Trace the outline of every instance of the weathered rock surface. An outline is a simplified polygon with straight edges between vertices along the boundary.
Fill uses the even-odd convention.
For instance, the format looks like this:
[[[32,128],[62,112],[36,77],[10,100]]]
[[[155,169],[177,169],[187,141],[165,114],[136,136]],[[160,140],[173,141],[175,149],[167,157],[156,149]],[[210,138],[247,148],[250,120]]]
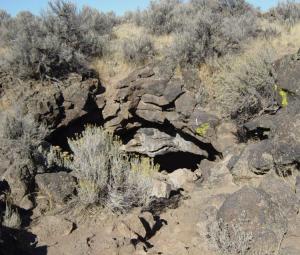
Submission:
[[[38,236],[39,242],[41,243],[45,243],[46,239],[47,241],[51,240],[54,243],[60,239],[61,238],[68,235],[73,231],[75,227],[74,223],[59,216],[45,216],[40,219],[40,223],[32,228],[31,231]]]
[[[247,179],[256,177],[258,173],[259,175],[267,173],[274,165],[272,153],[272,146],[268,140],[264,140],[257,143],[250,144],[241,151],[240,155],[236,155],[232,157],[231,161],[229,162],[228,166],[232,174],[237,180],[242,179]]]
[[[185,189],[194,182],[201,178],[201,173],[197,172],[198,173],[194,173],[188,169],[178,169],[168,175],[168,180],[172,185],[175,189]]]
[[[36,174],[37,170],[37,165],[30,152],[27,147],[22,146],[18,141],[11,141],[3,139],[0,139],[1,144],[0,151],[0,162],[4,162],[3,163],[0,168],[1,169],[0,176],[1,180],[4,180],[8,183],[11,195],[15,204],[21,206],[22,201],[28,193],[33,192],[34,175]]]
[[[171,75],[167,77],[163,76],[152,66],[148,66],[132,73],[125,79],[119,82],[114,89],[114,93],[110,92],[109,97],[103,110],[104,126],[121,133],[131,132],[131,136],[128,142],[123,148],[128,151],[140,153],[152,157],[178,151],[187,152],[206,157],[217,152],[213,145],[216,141],[216,137],[215,130],[219,123],[219,119],[214,115],[207,112],[202,108],[195,95],[184,87],[184,81]]]
[[[277,80],[278,86],[288,92],[295,96],[299,97],[300,95],[300,77],[299,73],[300,67],[300,61],[299,57],[300,53],[299,51],[297,54],[292,55],[288,55],[279,60],[275,63],[275,67],[277,75]]]
[[[47,196],[48,196],[49,200],[50,200],[57,203],[62,204],[66,203],[68,199],[70,199],[74,194],[75,189],[76,185],[75,178],[73,177],[69,174],[65,172],[60,172],[56,173],[49,173],[39,174],[35,176],[35,181],[41,193]]]
[[[276,254],[279,245],[284,236],[287,231],[287,220],[282,214],[278,205],[272,201],[269,195],[262,190],[249,187],[243,187],[243,188],[229,196],[218,211],[217,216],[218,225],[216,235],[219,242],[219,246],[222,251],[236,253],[255,254],[255,252],[259,252],[268,254]]]
[[[172,190],[172,188],[171,184],[165,181],[157,180],[155,180],[153,184],[153,186],[151,196],[158,198],[164,198],[168,199]]]
[[[98,109],[97,102],[99,103],[100,107],[103,107],[104,102],[97,101],[96,97],[101,91],[101,87],[98,79],[91,79],[83,80],[80,74],[71,74],[68,79],[60,82],[44,81],[32,81],[22,82],[13,78],[7,82],[2,97],[0,97],[0,110],[4,111],[10,108],[17,107],[21,113],[34,116],[36,120],[45,123],[48,127],[52,129],[67,125],[71,122],[81,117]],[[0,78],[0,80],[5,79],[4,73]],[[20,103],[16,106],[16,101]]]
[[[137,132],[133,139],[128,142],[128,143],[121,148],[129,152],[137,152],[141,154],[147,155],[150,157],[154,157],[158,155],[162,155],[173,152],[187,152],[192,153],[196,155],[202,155],[208,158],[208,153],[206,150],[202,149],[190,141],[185,140],[180,134],[174,134],[174,136],[168,134],[157,129],[151,128],[140,128]]]
[[[261,163],[265,162],[264,170],[259,169],[260,173],[266,172],[273,167],[279,173],[285,175],[292,171],[296,168],[300,161],[300,99],[299,95],[300,87],[299,75],[300,69],[300,62],[299,53],[297,54],[287,56],[277,61],[274,66],[277,74],[277,83],[276,87],[277,91],[277,100],[281,107],[275,114],[267,114],[261,115],[245,123],[243,127],[246,132],[246,136],[250,137],[256,137],[260,139],[267,139],[264,146],[256,149],[262,153],[261,149],[265,149],[268,159],[260,159],[256,167],[251,169],[255,171],[257,166],[260,168]]]
[[[278,204],[282,213],[288,218],[291,219],[295,218],[299,211],[300,206],[300,202],[295,193],[295,191],[293,187],[293,183],[286,180],[277,176],[273,173],[274,174],[269,174],[264,177],[259,187],[271,196],[272,201]]]
[[[237,176],[242,175],[238,173],[242,170],[247,173],[245,175],[251,176],[253,174],[264,174],[273,169],[283,176],[291,173],[297,169],[297,165],[300,161],[300,112],[294,112],[293,106],[288,106],[287,108],[281,109],[275,116],[263,116],[245,124],[244,126],[250,136],[255,132],[267,132],[265,139],[258,142],[249,144],[243,151],[240,156],[236,156],[236,160],[232,159],[235,163],[232,164],[232,172]],[[291,107],[293,110],[290,111]]]
[[[97,98],[102,92],[99,79],[85,79],[77,74],[72,74],[65,80],[59,82],[49,81],[21,81],[4,73],[0,73],[1,94],[0,99],[0,112],[14,113],[19,118],[30,116],[38,123],[43,123],[45,126],[45,136],[48,136],[48,140],[52,139],[52,132],[57,131],[62,127],[66,127],[86,116],[92,116],[91,121],[95,123],[102,118],[100,108],[104,106],[105,102]],[[46,167],[36,145],[33,149],[28,140],[23,144],[23,140],[1,138],[0,155],[0,178],[7,181],[15,204],[28,209],[29,202],[25,206],[24,201],[29,198],[25,196],[35,191],[35,175],[38,173],[44,173]],[[58,181],[54,189],[47,190],[53,195],[56,191],[55,200],[60,200],[58,193],[64,191],[60,196],[64,196],[66,186],[63,181],[59,181],[60,175],[47,183]],[[59,136],[56,142],[60,144],[65,142]],[[81,123],[82,126],[87,123]],[[36,141],[39,143],[43,141]],[[40,178],[37,179],[41,182]]]
[[[20,113],[33,115],[38,122],[46,124],[52,134],[66,127],[73,129],[72,134],[81,131],[74,123],[78,121],[82,125],[92,122],[102,125],[118,134],[125,143],[121,148],[127,151],[152,157],[164,156],[174,153],[175,161],[177,155],[188,154],[199,158],[200,169],[194,172],[187,169],[178,169],[170,173],[161,173],[154,183],[152,193],[153,203],[143,208],[143,213],[123,215],[110,221],[106,217],[100,225],[83,226],[80,231],[74,231],[74,225],[71,221],[55,216],[46,216],[32,229],[39,237],[39,241],[48,245],[50,254],[115,254],[167,254],[172,255],[197,254],[201,251],[206,254],[216,254],[210,247],[210,240],[215,239],[218,251],[234,254],[298,254],[299,248],[296,244],[300,239],[299,208],[300,180],[296,178],[296,185],[283,178],[299,174],[300,154],[300,124],[299,75],[300,69],[299,58],[290,55],[274,65],[278,75],[277,106],[271,111],[262,111],[265,106],[262,98],[257,98],[254,92],[246,100],[246,106],[236,112],[244,117],[242,125],[245,143],[239,144],[236,134],[238,130],[232,121],[222,122],[216,115],[205,108],[203,93],[193,93],[201,81],[189,76],[188,70],[184,70],[183,78],[177,78],[171,73],[163,73],[151,65],[137,70],[103,94],[98,79],[83,80],[79,75],[72,75],[66,80],[59,82],[38,82],[28,81],[25,85],[10,77],[0,74],[0,110],[5,111],[14,107],[17,101]],[[47,166],[39,165],[34,156],[12,141],[1,141],[0,152],[0,175],[8,184],[16,205],[28,210],[32,209],[32,204],[26,199],[31,192],[38,191],[47,196],[56,203],[63,204],[73,195],[76,184],[72,176],[65,172],[48,173],[53,169],[43,169]],[[241,188],[237,185],[253,184],[253,187],[245,186]],[[221,152],[223,157],[216,159]],[[178,203],[181,194],[182,200]]]

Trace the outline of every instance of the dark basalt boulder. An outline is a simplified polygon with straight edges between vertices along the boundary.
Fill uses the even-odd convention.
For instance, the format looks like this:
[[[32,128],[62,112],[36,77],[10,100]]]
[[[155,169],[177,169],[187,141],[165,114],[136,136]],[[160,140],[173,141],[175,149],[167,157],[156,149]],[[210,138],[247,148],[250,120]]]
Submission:
[[[278,86],[292,95],[299,97],[300,95],[300,51],[296,54],[292,55],[288,55],[279,60],[275,62],[275,70],[277,74],[277,84]]]
[[[87,114],[98,110],[98,102],[102,108],[104,103],[95,98],[103,92],[99,80],[94,78],[83,80],[81,75],[71,73],[68,79],[59,82],[51,81],[21,81],[13,78],[9,81],[10,83],[5,85],[4,93],[2,97],[0,97],[0,111],[6,111],[12,108],[17,108],[20,114],[24,114],[34,116],[35,120],[39,122],[43,122],[51,130],[67,125],[71,122],[76,120]],[[0,77],[0,80],[6,78]]]
[[[246,159],[243,155],[239,156],[240,160],[234,160],[237,162],[245,160],[255,168],[249,167],[245,171],[249,170],[257,174],[263,174],[267,172],[271,169],[275,169],[281,175],[290,175],[294,170],[299,168],[300,158],[300,82],[300,53],[286,56],[275,62],[274,67],[277,74],[277,80],[273,90],[277,93],[277,99],[278,103],[281,107],[276,112],[262,113],[242,124],[241,133],[247,140],[263,140],[263,142],[254,143],[257,145],[250,144],[244,151],[251,150],[254,146],[256,151]],[[265,152],[269,155],[267,164],[261,172],[261,165],[265,160],[260,159],[260,154],[264,156]],[[262,149],[262,143],[268,144],[266,148]],[[248,164],[245,161],[244,165]]]
[[[217,213],[217,218],[218,226],[215,230],[215,234],[217,238],[219,247],[223,251],[232,254],[276,254],[279,245],[284,236],[287,231],[287,219],[283,216],[279,207],[276,203],[274,203],[269,195],[262,190],[250,187],[244,187],[239,190],[228,197],[220,208]]]
[[[294,111],[291,113],[287,108],[282,110],[275,115],[267,115],[263,116],[245,124],[244,127],[247,131],[249,136],[257,134],[263,141],[248,145],[245,150],[251,150],[254,152],[245,159],[241,156],[240,160],[246,160],[252,167],[247,168],[257,174],[262,174],[273,168],[279,173],[286,174],[293,168],[297,168],[297,166],[300,162],[300,113]],[[262,158],[268,154],[267,166],[262,166],[266,160]]]
[[[234,155],[230,161],[228,167],[231,173],[237,180],[242,179],[246,179],[254,177],[257,175],[261,175],[265,174],[274,168],[274,162],[272,153],[273,145],[269,140],[264,140],[257,143],[250,144],[243,149],[239,155]]]

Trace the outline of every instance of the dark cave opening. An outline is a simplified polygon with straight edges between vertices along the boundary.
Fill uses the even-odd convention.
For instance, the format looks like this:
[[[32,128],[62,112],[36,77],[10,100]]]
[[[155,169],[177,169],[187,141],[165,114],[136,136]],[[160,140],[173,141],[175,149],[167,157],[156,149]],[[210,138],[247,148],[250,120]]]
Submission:
[[[178,169],[183,168],[191,169],[192,171],[197,170],[200,163],[205,157],[186,152],[172,152],[174,153],[169,153],[164,155],[156,156],[154,159],[154,163],[159,165],[161,170],[164,170],[170,173]]]
[[[248,128],[240,127],[238,130],[236,135],[240,143],[246,143],[250,140],[256,140],[260,141],[265,140],[269,138],[270,129],[268,128],[256,127],[258,128],[251,130],[246,129]]]
[[[68,151],[70,152],[71,150],[68,144],[68,139],[71,138],[75,138],[76,136],[77,135],[82,133],[87,125],[92,125],[99,126],[103,125],[103,119],[102,115],[100,111],[94,111],[81,117],[73,121],[66,126],[61,127],[55,130],[47,139],[48,142],[54,146],[59,146],[64,151]]]

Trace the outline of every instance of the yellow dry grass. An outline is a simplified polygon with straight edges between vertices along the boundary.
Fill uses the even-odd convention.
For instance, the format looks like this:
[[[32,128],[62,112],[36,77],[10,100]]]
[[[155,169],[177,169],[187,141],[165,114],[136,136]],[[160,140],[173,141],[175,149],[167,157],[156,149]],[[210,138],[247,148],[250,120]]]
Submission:
[[[130,38],[138,37],[143,35],[146,33],[147,33],[144,27],[139,27],[132,23],[124,23],[114,28],[113,33],[117,40],[120,40]]]
[[[288,54],[292,54],[298,51],[300,47],[300,23],[290,28],[276,23],[271,24],[266,21],[262,21],[261,25],[263,28],[270,27],[278,32],[277,37],[265,38],[259,38],[248,41],[244,46],[244,50],[239,54],[225,56],[219,59],[213,59],[204,64],[199,67],[199,77],[203,82],[212,102],[219,97],[223,97],[225,95],[234,98],[234,93],[237,88],[235,87],[238,83],[235,74],[244,69],[242,68],[249,63],[256,63],[258,70],[262,58],[270,56],[270,58],[274,60],[279,59]],[[227,101],[232,101],[227,98],[226,98]]]
[[[266,47],[274,49],[276,56],[276,58],[280,58],[288,54],[292,54],[298,51],[300,47],[300,22],[292,27],[288,27],[288,26],[277,23],[270,23],[264,20],[261,24],[262,28],[270,27],[278,32],[279,35],[275,37],[267,39],[263,39],[259,38],[247,44],[245,48],[245,52],[256,52],[263,47],[267,48]]]
[[[168,35],[164,35],[158,36],[149,34],[146,29],[147,28],[141,27],[140,27],[132,23],[125,23],[114,28],[114,34],[116,38],[116,40],[122,40],[130,38],[137,38],[146,35],[150,37],[154,44],[154,46],[155,50],[159,52],[165,48],[165,47],[169,47],[172,44],[174,36],[170,34]]]
[[[114,28],[113,33],[113,39],[110,43],[110,55],[101,58],[97,58],[91,63],[91,67],[95,69],[98,73],[103,83],[109,85],[107,86],[112,86],[122,79],[126,78],[129,73],[133,71],[137,67],[133,64],[127,63],[124,59],[122,53],[122,48],[124,40],[128,39],[137,38],[147,35],[147,30],[143,27],[139,27],[132,23],[126,23],[118,26]],[[172,44],[173,35],[155,36],[148,34],[153,42],[156,53],[156,58],[159,59],[161,58],[166,47],[168,47]]]
[[[0,56],[1,56],[7,53],[7,48],[1,47],[0,48]]]
[[[96,70],[99,74],[101,81],[106,87],[113,86],[119,81],[125,78],[134,70],[134,66],[132,66],[125,62],[121,59],[116,59],[112,56],[113,57],[109,58],[108,57],[96,59],[92,62],[91,67]]]
[[[272,47],[276,50],[278,57],[281,57],[287,54],[292,54],[298,51],[300,47],[300,23],[296,24],[296,25],[289,29],[286,28],[278,37],[274,38],[271,42]]]
[[[145,33],[144,29],[143,27],[139,27],[133,24],[129,23],[125,23],[114,28],[113,33],[113,39],[110,43],[110,47],[111,47],[109,56],[105,56],[101,58],[97,58],[91,63],[91,67],[95,69],[99,74],[101,80],[103,84],[107,87],[111,87],[119,81],[127,77],[128,74],[134,70],[135,66],[128,63],[124,60],[122,53],[122,45],[123,41],[129,38],[137,38]]]
[[[152,36],[153,44],[154,42],[154,47],[159,56],[160,56],[164,55],[162,54],[165,50],[167,48],[171,46],[173,42],[174,38],[175,37],[171,34],[167,35],[155,36]]]

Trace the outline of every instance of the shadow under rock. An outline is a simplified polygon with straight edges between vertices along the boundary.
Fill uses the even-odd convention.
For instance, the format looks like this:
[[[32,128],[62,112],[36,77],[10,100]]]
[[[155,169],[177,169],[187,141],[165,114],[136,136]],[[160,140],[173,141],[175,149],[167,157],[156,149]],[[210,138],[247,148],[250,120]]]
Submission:
[[[36,242],[36,236],[33,234],[25,230],[18,230],[5,227],[2,226],[0,230],[0,255],[46,255],[47,253],[47,247],[45,246],[40,247],[36,247],[37,243]]]

